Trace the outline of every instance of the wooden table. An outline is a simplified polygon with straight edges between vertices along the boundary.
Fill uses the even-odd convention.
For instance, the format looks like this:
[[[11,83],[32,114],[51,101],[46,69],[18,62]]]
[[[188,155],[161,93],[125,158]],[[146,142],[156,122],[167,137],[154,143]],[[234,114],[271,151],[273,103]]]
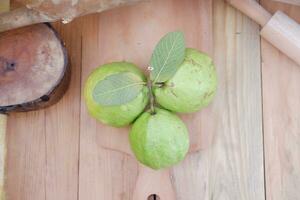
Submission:
[[[220,0],[213,0],[214,56],[219,78],[219,90],[214,102],[209,108],[211,115],[207,117],[214,121],[212,143],[196,154],[191,155],[180,165],[173,168],[172,178],[179,200],[300,200],[300,68],[259,37],[259,27],[249,19]],[[100,138],[96,133],[84,131],[94,122],[85,122],[86,114],[81,92],[87,73],[83,66],[92,59],[85,51],[96,38],[92,33],[95,25],[102,15],[92,15],[77,19],[68,25],[54,24],[62,36],[69,51],[72,68],[72,80],[70,89],[61,102],[55,106],[43,111],[11,115],[9,125],[6,190],[9,200],[130,200],[137,173],[137,165],[134,159],[122,154],[102,149],[99,143]],[[262,0],[262,4],[270,11],[280,8],[300,22],[300,7],[293,7],[267,0]]]

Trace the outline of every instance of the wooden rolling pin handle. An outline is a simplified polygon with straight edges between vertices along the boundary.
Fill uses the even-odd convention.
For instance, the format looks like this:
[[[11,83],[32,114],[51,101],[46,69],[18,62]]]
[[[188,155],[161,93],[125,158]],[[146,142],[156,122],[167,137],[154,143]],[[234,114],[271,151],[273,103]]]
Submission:
[[[137,180],[135,189],[133,195],[133,200],[146,200],[150,199],[151,195],[156,195],[160,198],[157,199],[164,200],[175,200],[176,198],[175,192],[170,178],[170,172],[168,169],[156,171],[141,165],[139,165],[139,172]]]
[[[273,0],[275,1],[283,3],[291,4],[295,5],[300,6],[300,0]]]
[[[293,60],[300,65],[300,25],[295,21],[280,11],[277,11],[268,23],[262,28],[261,32],[261,36]]]
[[[262,26],[263,26],[271,19],[272,15],[262,7],[259,3],[254,0],[227,0],[227,2],[248,16]]]
[[[276,12],[273,17],[261,6],[254,0],[227,0],[230,4],[238,9],[258,23],[263,27],[261,32],[261,36],[293,60],[300,65],[300,26],[297,22],[290,18],[281,11]]]
[[[25,7],[24,7],[0,14],[0,32],[2,32],[21,27],[34,24],[47,22],[51,22],[55,21],[55,20],[39,12],[32,9],[29,9]]]
[[[7,119],[7,115],[5,114],[1,114],[0,112],[0,200],[4,200],[5,198],[4,186],[5,174],[5,166],[6,148],[6,135]]]

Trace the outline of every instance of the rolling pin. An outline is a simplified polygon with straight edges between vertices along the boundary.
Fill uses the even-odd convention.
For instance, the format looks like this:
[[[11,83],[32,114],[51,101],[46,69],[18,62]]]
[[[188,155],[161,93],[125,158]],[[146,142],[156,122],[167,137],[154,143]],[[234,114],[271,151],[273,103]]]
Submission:
[[[30,26],[23,28],[17,29],[0,34],[0,123],[0,200],[5,200],[4,184],[5,178],[6,131],[7,118],[9,113],[16,112],[22,112],[40,109],[54,104],[62,97],[67,88],[70,79],[69,72],[68,62],[66,51],[58,35],[50,25],[42,24]]]
[[[256,22],[262,26],[261,35],[264,39],[271,43],[274,46],[293,60],[300,65],[300,25],[295,21],[280,11],[277,11],[273,16],[254,0],[227,0],[227,2],[251,18]]]
[[[300,0],[273,0],[275,1],[283,3],[291,4],[295,5],[300,6]]]
[[[61,21],[64,23],[68,23],[74,19],[74,18],[93,13],[98,13],[124,5],[132,4],[137,3],[144,0],[18,0],[17,3],[23,6],[8,12],[0,14],[0,32],[3,32],[9,30],[39,23]],[[0,3],[7,0],[0,0]]]

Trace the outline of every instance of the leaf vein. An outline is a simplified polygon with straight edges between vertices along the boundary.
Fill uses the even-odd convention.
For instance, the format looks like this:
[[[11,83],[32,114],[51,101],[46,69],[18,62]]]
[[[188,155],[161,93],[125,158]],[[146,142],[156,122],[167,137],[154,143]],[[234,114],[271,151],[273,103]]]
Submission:
[[[156,82],[161,73],[165,66],[171,54],[171,50],[172,52],[175,45],[176,41],[174,40],[171,47],[170,51],[169,51],[166,59],[164,63],[156,77],[154,81],[155,82]]]
[[[122,87],[107,91],[108,92],[104,92],[96,94],[94,95],[97,97],[108,94],[117,92],[118,91],[131,87],[138,85],[143,85],[147,83],[144,82],[140,82],[136,83],[130,84],[129,85]]]

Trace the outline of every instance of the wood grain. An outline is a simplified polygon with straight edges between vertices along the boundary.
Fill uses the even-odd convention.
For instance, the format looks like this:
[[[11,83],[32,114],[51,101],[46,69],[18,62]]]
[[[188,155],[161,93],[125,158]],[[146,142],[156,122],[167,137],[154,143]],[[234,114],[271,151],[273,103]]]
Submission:
[[[18,4],[19,9],[14,9],[9,12],[4,13],[0,14],[0,32],[4,32],[9,30],[16,29],[22,27],[40,23],[63,21],[67,23],[77,17],[93,13],[97,13],[117,7],[122,6],[128,4],[132,4],[142,0],[86,0],[82,1],[74,0],[34,0],[15,0],[16,4]],[[3,3],[2,6],[6,6]]]
[[[45,129],[46,135],[46,147],[47,169],[46,180],[47,188],[46,199],[67,200],[73,200],[78,198],[78,192],[79,156],[79,145],[80,123],[80,107],[81,93],[80,89],[81,71],[81,32],[80,28],[82,25],[80,19],[72,24],[67,25],[59,24],[55,25],[57,31],[61,34],[70,55],[71,77],[71,83],[69,88],[63,99],[55,106],[51,107],[45,111],[46,119]]]
[[[300,128],[299,124],[300,118],[300,96],[299,92],[300,88],[300,68],[292,61],[264,40],[262,42],[262,49],[263,69],[262,73],[263,81],[263,94],[264,116],[265,165],[266,169],[266,194],[268,200],[286,200],[299,199],[300,179]],[[280,9],[300,23],[300,8],[272,2],[273,1],[263,0],[262,5],[272,12]]]
[[[257,23],[263,26],[270,20],[271,16],[271,14],[266,11],[257,1],[253,0],[226,0],[226,2],[228,2],[230,4],[235,8],[236,8],[249,17]]]
[[[219,80],[219,86],[217,95],[213,104],[209,109],[211,114],[206,117],[214,122],[210,128],[214,131],[212,146],[209,148],[201,150],[199,154],[192,155],[181,165],[175,168],[174,173],[175,184],[177,189],[178,199],[190,200],[199,199],[230,200],[234,199],[251,200],[265,200],[264,193],[263,156],[262,117],[261,87],[260,48],[259,27],[252,21],[226,4],[221,0],[214,0],[214,57],[218,72]]]
[[[90,73],[92,69],[102,64],[116,60],[125,60],[133,62],[139,65],[146,71],[154,46],[163,35],[170,31],[181,30],[185,32],[188,46],[194,47],[211,54],[212,46],[212,6],[211,1],[195,0],[187,2],[176,0],[160,1],[156,0],[135,6],[111,11],[101,15],[94,23],[93,28],[85,28],[87,35],[83,35],[84,44],[88,47],[83,49],[84,69],[82,70]],[[105,126],[99,123],[95,126],[101,138],[99,142],[102,146],[120,149],[128,153],[128,129],[116,129]],[[191,116],[182,116],[190,128],[193,149],[199,149],[202,143],[208,146],[209,130],[206,130],[205,139],[200,141],[201,136],[202,124],[211,124],[211,121],[203,117],[205,116],[198,113]],[[122,143],[127,143],[127,147],[123,145],[119,147],[117,146]],[[92,37],[91,43],[86,43],[85,38],[89,41]],[[85,163],[81,162],[82,166],[81,169],[85,168]],[[133,191],[121,191],[129,194]],[[84,177],[92,176],[85,173]],[[83,73],[83,80],[87,79]],[[186,20],[195,18],[199,20]]]
[[[5,181],[5,174],[6,158],[6,154],[7,150],[6,146],[7,120],[7,115],[5,114],[1,114],[0,112],[0,156],[1,154],[0,159],[0,198],[1,200],[5,200],[5,193],[4,189]]]
[[[176,197],[174,188],[172,182],[170,178],[170,171],[169,169],[157,170],[153,170],[143,165],[139,165],[138,177],[136,181],[135,188],[133,192],[133,196],[132,200],[157,200],[158,198],[164,200],[174,200],[178,199]],[[155,195],[152,198],[151,195]]]
[[[293,60],[300,65],[300,60],[299,56],[300,52],[300,26],[297,22],[290,18],[282,12],[278,10],[271,18],[271,14],[267,11],[257,2],[253,0],[228,0],[229,3],[241,11],[262,26],[261,35],[263,38],[276,47],[282,52]]]
[[[219,93],[213,106],[205,111],[205,118],[213,123],[201,124],[201,130],[214,133],[213,147],[187,158],[184,164],[175,168],[173,175],[177,191],[178,199],[210,199],[214,198],[243,199],[264,199],[263,170],[262,129],[260,66],[259,52],[259,27],[242,15],[220,1],[215,1],[215,48],[216,62],[219,71],[220,85]],[[82,126],[85,131],[85,135],[81,135],[81,146],[80,199],[88,198],[93,199],[105,198],[116,199],[131,199],[125,194],[130,194],[135,178],[127,179],[119,175],[116,177],[119,161],[116,159],[125,159],[121,154],[105,152],[98,147],[106,138],[102,137],[102,133],[109,132],[113,135],[119,132],[90,120],[86,114],[85,107],[82,108]],[[108,61],[116,58],[127,59],[123,57],[126,50],[122,46],[123,42],[132,41],[121,39],[129,34],[112,26],[111,22],[123,14],[119,13],[114,15],[108,13],[107,21],[101,14],[100,19],[95,16],[91,17],[86,24],[83,40],[83,80],[87,78],[88,73],[104,59]],[[138,64],[143,62],[144,54],[137,51],[129,57],[133,60],[139,58]],[[119,34],[120,39],[111,40],[107,39],[112,34]],[[209,143],[209,138],[206,134],[201,141],[205,144]],[[114,55],[104,49],[115,48]],[[91,182],[100,187],[88,186]],[[110,27],[106,29],[101,29],[101,25]],[[124,188],[120,183],[125,183],[128,187]],[[135,163],[131,167],[136,170]],[[131,161],[122,166],[130,165]],[[108,140],[114,140],[114,135]],[[224,29],[225,33],[226,42],[224,40]],[[125,25],[131,27],[131,23]],[[244,45],[250,47],[245,49]],[[126,157],[126,162],[130,158]],[[97,33],[98,29],[102,32]],[[115,32],[110,31],[112,28]]]
[[[70,200],[77,199],[78,183],[78,171],[79,141],[80,89],[81,45],[81,34],[78,22],[71,24],[62,28],[55,26],[63,36],[64,40],[71,55],[72,67],[71,87],[66,95],[61,102],[53,107],[42,111],[10,115],[11,119],[8,125],[8,148],[7,171],[7,181],[6,190],[8,199],[21,200],[34,200],[53,199]]]
[[[102,133],[106,132],[110,133],[117,138],[122,136],[126,130],[112,129],[111,127],[105,126],[90,117],[87,112],[84,102],[82,97],[81,112],[81,118],[80,125],[81,129],[80,140],[80,163],[79,186],[79,200],[86,200],[84,199],[95,200],[104,199],[117,200],[121,199],[128,200],[132,200],[132,193],[137,172],[137,165],[132,158],[124,154],[105,150],[101,147],[102,140],[112,140],[114,143],[114,137],[110,138],[103,137]],[[103,37],[103,33],[100,34],[99,30],[104,31],[104,29],[100,29],[100,20],[103,15],[92,15],[85,18],[82,37],[82,90],[86,79],[93,69],[101,64],[101,58],[105,51],[102,46],[103,44],[99,42],[101,37]],[[109,20],[107,23],[110,24]]]
[[[44,111],[33,111],[35,112],[14,114],[9,116],[8,125],[8,132],[7,137],[8,139],[7,148],[8,146],[6,180],[6,193],[7,199],[25,200],[36,199],[45,199],[46,189],[45,179],[46,175],[45,171],[46,167],[46,156],[45,149],[46,151],[45,138],[45,115]]]
[[[5,174],[6,160],[7,146],[6,142],[7,124],[7,115],[5,114],[0,113],[0,198],[1,200],[5,200],[5,195],[6,195],[4,190],[5,182]],[[0,2],[0,13],[9,11],[10,5],[10,0],[5,0]]]
[[[102,125],[91,119],[88,115],[80,92],[89,73],[98,65],[117,59],[126,59],[134,61],[138,64],[145,67],[145,63],[149,57],[150,47],[146,48],[143,44],[146,38],[149,43],[155,44],[160,36],[172,27],[158,27],[154,30],[155,22],[150,20],[151,13],[147,12],[137,17],[149,20],[147,24],[134,30],[138,5],[96,15],[88,16],[74,21],[66,26],[56,25],[65,40],[72,62],[72,80],[70,90],[58,105],[44,111],[18,114],[12,114],[8,126],[8,158],[7,191],[9,199],[16,200],[76,199],[83,200],[97,200],[101,199],[114,200],[131,200],[138,170],[138,166],[135,160],[129,156],[121,153],[104,150],[101,145],[104,139],[114,141],[114,137],[128,137],[122,133],[127,130],[118,131]],[[203,199],[208,200],[230,200],[234,199],[245,200],[264,200],[263,157],[262,122],[261,80],[259,27],[253,22],[220,0],[213,0],[214,55],[220,83],[217,96],[213,104],[201,114],[201,124],[197,120],[190,122],[199,126],[201,149],[198,153],[190,155],[181,165],[175,167],[172,172],[172,180],[175,186],[178,199],[187,200]],[[195,26],[195,30],[187,33],[189,44],[194,47],[211,42],[209,33],[205,32],[201,38],[197,33],[202,31],[197,25],[208,22],[202,17],[212,10],[199,11],[200,3],[185,16],[176,18],[177,23],[181,24],[187,21],[192,21],[181,27]],[[128,16],[131,20],[121,21],[123,29],[111,22],[126,14],[129,8]],[[166,5],[180,13],[181,8],[175,6],[168,1],[162,1]],[[102,137],[107,130],[114,134],[107,138]],[[140,50],[131,51],[130,44],[137,49],[145,48],[145,52]],[[116,40],[106,40],[111,34],[115,36]],[[166,20],[170,13],[164,13],[162,20]],[[152,30],[160,32],[154,34],[156,38],[152,37]],[[209,2],[202,0],[193,0],[193,2]],[[190,1],[181,1],[182,4],[189,4]],[[212,51],[207,45],[205,51]],[[199,15],[194,19],[195,12]],[[105,30],[101,27],[110,27]]]

